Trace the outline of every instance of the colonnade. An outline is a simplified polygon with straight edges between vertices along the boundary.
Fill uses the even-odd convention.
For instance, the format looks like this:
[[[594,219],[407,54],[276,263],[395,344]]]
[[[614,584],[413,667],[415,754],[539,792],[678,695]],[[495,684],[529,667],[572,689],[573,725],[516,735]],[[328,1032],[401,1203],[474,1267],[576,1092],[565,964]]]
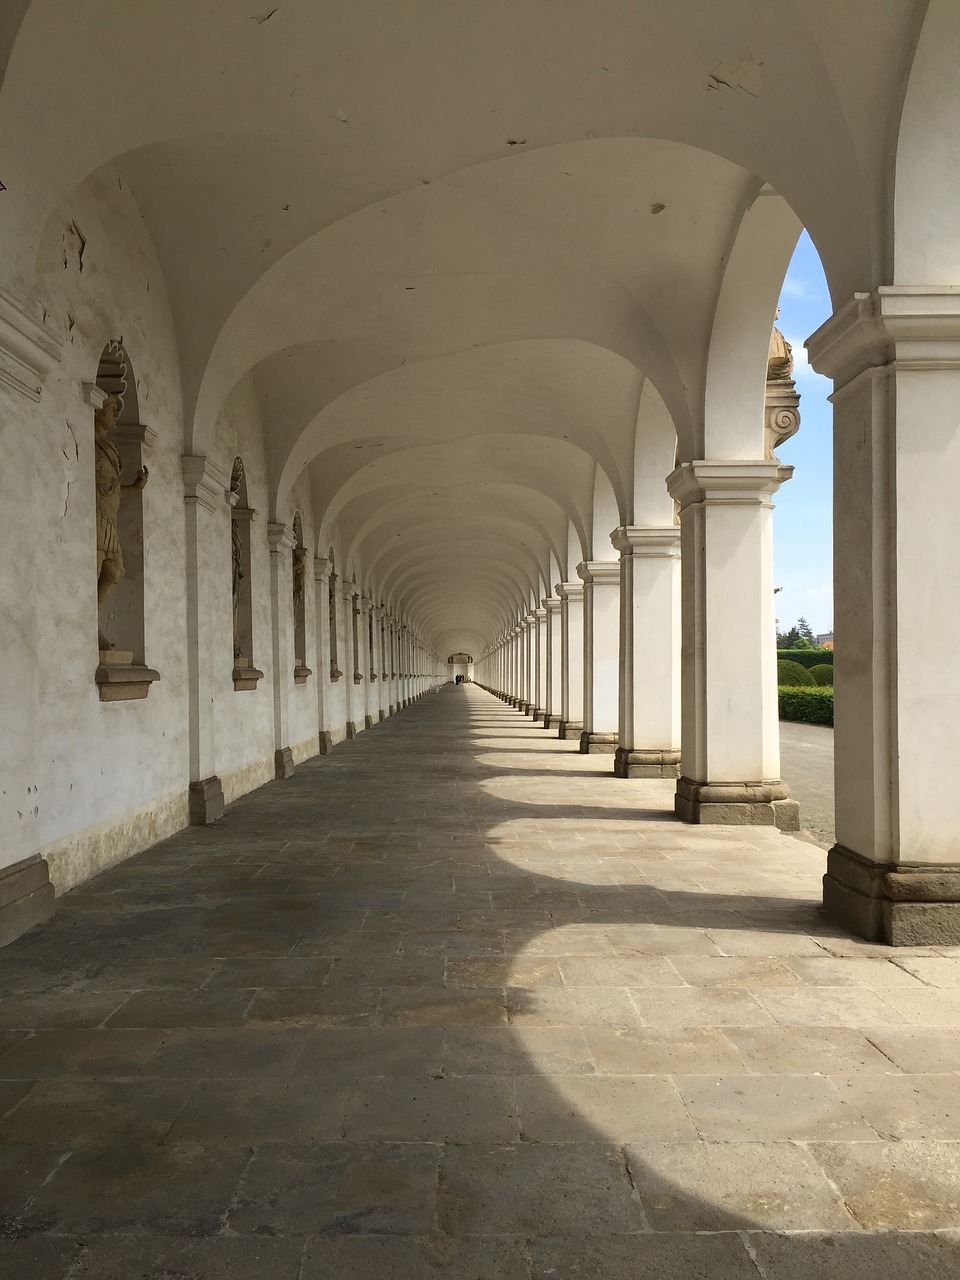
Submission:
[[[686,822],[777,826],[781,831],[799,830],[799,809],[780,777],[772,559],[772,495],[791,471],[774,460],[684,463],[668,479],[669,491],[679,506],[679,525],[621,526],[611,532],[610,545],[620,558],[585,560],[574,566],[578,581],[556,583],[554,594],[530,603],[476,665],[478,682],[561,737],[578,740],[581,753],[611,755],[613,772],[621,777],[677,778],[676,815]]]

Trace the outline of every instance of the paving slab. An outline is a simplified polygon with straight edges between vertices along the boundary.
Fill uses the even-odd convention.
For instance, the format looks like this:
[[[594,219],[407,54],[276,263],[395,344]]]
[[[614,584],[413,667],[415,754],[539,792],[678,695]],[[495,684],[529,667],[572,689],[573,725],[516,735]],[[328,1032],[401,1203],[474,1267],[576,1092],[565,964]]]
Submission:
[[[184,831],[60,898],[56,917],[0,952],[0,1273],[22,1280],[424,1280],[617,1280],[709,1276],[711,1280],[852,1280],[881,1271],[908,1280],[958,1273],[956,1239],[959,949],[889,949],[847,938],[817,908],[823,851],[769,829],[687,828],[673,820],[671,782],[613,778],[608,757],[587,757],[474,687],[428,699],[232,805],[217,827]]]

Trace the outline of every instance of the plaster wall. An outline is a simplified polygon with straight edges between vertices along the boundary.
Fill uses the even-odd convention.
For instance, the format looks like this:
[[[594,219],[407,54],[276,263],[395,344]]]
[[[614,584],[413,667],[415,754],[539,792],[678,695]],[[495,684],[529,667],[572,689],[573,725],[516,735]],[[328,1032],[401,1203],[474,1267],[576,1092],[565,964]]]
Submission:
[[[237,691],[233,685],[233,641],[230,528],[228,520],[223,523],[222,547],[200,573],[210,575],[206,582],[201,577],[201,598],[207,600],[219,623],[214,630],[221,659],[215,667],[213,695],[216,739],[216,764],[226,803],[274,777],[274,725],[270,556],[267,527],[270,508],[261,422],[255,390],[250,380],[241,381],[228,397],[216,421],[211,454],[229,476],[235,457],[243,458],[248,505],[255,513],[250,526],[250,558],[253,652],[247,657],[264,675],[255,689]]]
[[[47,378],[37,413],[34,451],[5,450],[5,467],[13,470],[22,493],[30,493],[35,566],[24,585],[36,611],[37,713],[30,730],[39,744],[36,847],[47,857],[60,892],[108,865],[179,829],[187,821],[188,739],[185,730],[188,703],[185,607],[181,405],[178,358],[172,319],[157,256],[135,202],[111,167],[84,181],[56,210],[45,232],[38,261],[37,295],[47,303],[47,322],[65,336],[61,362]],[[122,340],[136,378],[141,422],[156,432],[156,444],[143,450],[151,477],[143,493],[145,662],[161,675],[144,700],[101,703],[94,677],[98,663],[93,408],[83,400],[82,383],[95,383],[100,353],[110,339]]]

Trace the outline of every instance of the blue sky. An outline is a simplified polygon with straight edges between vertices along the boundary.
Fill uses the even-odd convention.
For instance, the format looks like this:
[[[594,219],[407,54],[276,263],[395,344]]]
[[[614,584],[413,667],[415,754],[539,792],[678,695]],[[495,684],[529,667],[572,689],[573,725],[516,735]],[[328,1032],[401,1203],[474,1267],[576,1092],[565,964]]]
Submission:
[[[776,451],[781,461],[795,467],[793,478],[782,486],[775,498],[774,531],[775,585],[782,589],[776,598],[776,613],[781,631],[787,629],[802,615],[817,634],[833,629],[832,575],[832,408],[826,398],[832,389],[831,381],[816,374],[808,365],[802,342],[833,312],[818,253],[804,231],[788,270],[781,294],[778,327],[792,345],[795,362],[794,376],[800,396],[801,425],[799,432]]]

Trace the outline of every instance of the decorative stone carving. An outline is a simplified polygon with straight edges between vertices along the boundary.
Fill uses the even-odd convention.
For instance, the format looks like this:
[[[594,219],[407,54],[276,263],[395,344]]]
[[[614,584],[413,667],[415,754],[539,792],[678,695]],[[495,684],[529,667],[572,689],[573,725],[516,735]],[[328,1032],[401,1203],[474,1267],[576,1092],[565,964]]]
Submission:
[[[791,345],[775,326],[772,331],[768,353],[764,424],[765,430],[765,455],[767,459],[776,460],[775,450],[798,431],[800,426],[799,398],[792,375],[794,364]]]
[[[149,473],[145,466],[141,467],[130,484],[121,484],[121,461],[119,451],[110,438],[116,426],[120,408],[117,396],[109,394],[95,413],[95,461],[97,552],[97,589],[98,607],[102,608],[123,576],[124,566],[118,531],[118,518],[121,499],[125,495],[142,490],[148,481]],[[102,652],[115,649],[101,631],[99,639]]]

